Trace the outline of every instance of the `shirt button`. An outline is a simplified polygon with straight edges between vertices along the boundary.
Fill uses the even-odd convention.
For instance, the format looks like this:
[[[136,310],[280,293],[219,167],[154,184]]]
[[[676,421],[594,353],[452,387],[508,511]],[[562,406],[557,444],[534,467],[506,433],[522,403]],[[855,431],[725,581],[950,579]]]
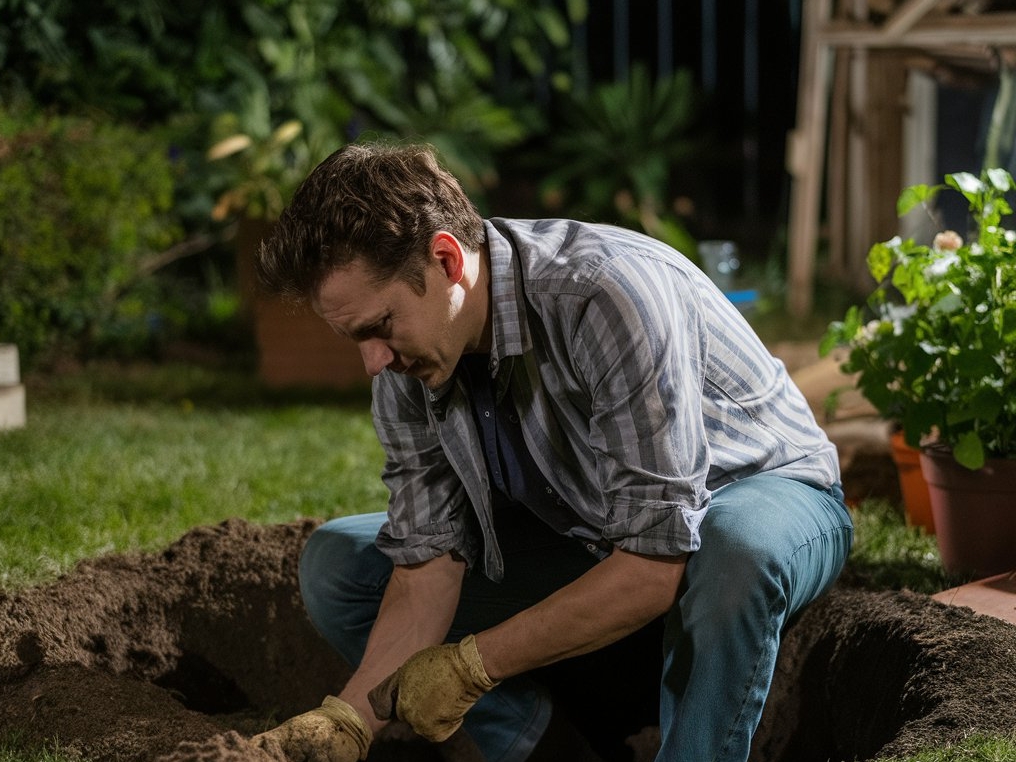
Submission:
[[[491,414],[490,415],[490,411],[485,411],[484,416],[485,414],[485,417],[489,418]]]
[[[598,547],[593,543],[588,543],[587,542],[586,547],[589,552],[594,553],[598,550]]]
[[[550,487],[546,487],[546,494],[550,495],[553,494],[553,489]]]

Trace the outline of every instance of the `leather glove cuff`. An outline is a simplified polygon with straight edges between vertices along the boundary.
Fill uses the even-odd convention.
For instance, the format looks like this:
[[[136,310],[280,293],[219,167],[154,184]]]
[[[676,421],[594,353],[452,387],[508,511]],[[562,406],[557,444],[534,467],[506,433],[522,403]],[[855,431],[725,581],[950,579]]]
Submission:
[[[458,644],[458,648],[462,663],[476,688],[485,693],[497,685],[499,681],[492,680],[487,674],[478,651],[474,635],[469,634]]]
[[[365,760],[373,738],[373,733],[360,715],[349,703],[334,696],[326,696],[317,711],[335,723],[337,732],[345,732],[357,746],[360,760]]]

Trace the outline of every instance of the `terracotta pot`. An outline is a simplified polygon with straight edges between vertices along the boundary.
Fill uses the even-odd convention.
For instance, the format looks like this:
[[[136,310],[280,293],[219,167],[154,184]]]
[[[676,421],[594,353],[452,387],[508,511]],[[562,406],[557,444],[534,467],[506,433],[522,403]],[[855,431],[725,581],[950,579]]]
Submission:
[[[980,578],[996,575],[1016,569],[1016,459],[989,459],[981,470],[972,471],[956,463],[949,451],[938,448],[926,448],[920,454],[921,468],[928,485],[938,544],[944,567],[949,574],[964,575]]]
[[[892,433],[890,438],[893,458],[897,468],[907,524],[911,526],[923,527],[929,534],[935,534],[935,527],[928,487],[921,469],[920,450],[906,444],[902,430]]]

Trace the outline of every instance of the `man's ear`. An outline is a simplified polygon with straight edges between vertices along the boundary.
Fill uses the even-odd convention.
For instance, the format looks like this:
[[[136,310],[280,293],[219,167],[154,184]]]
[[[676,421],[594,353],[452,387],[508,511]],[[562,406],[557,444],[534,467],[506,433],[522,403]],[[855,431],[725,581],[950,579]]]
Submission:
[[[464,271],[464,251],[461,245],[453,235],[445,231],[439,231],[433,236],[430,248],[431,256],[439,262],[450,282],[457,283],[462,279]]]

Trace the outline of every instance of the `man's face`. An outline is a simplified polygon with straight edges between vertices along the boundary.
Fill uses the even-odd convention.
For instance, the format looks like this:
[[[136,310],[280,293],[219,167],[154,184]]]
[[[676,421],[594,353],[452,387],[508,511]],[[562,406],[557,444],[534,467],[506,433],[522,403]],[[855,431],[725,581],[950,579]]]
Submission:
[[[425,272],[426,291],[421,296],[406,282],[396,279],[379,284],[373,279],[367,267],[359,260],[334,272],[324,281],[313,304],[314,309],[336,332],[357,341],[367,372],[374,377],[386,368],[418,378],[429,388],[436,389],[449,379],[466,347],[462,309],[464,294],[460,281],[461,276],[449,271],[444,260],[433,257]]]

